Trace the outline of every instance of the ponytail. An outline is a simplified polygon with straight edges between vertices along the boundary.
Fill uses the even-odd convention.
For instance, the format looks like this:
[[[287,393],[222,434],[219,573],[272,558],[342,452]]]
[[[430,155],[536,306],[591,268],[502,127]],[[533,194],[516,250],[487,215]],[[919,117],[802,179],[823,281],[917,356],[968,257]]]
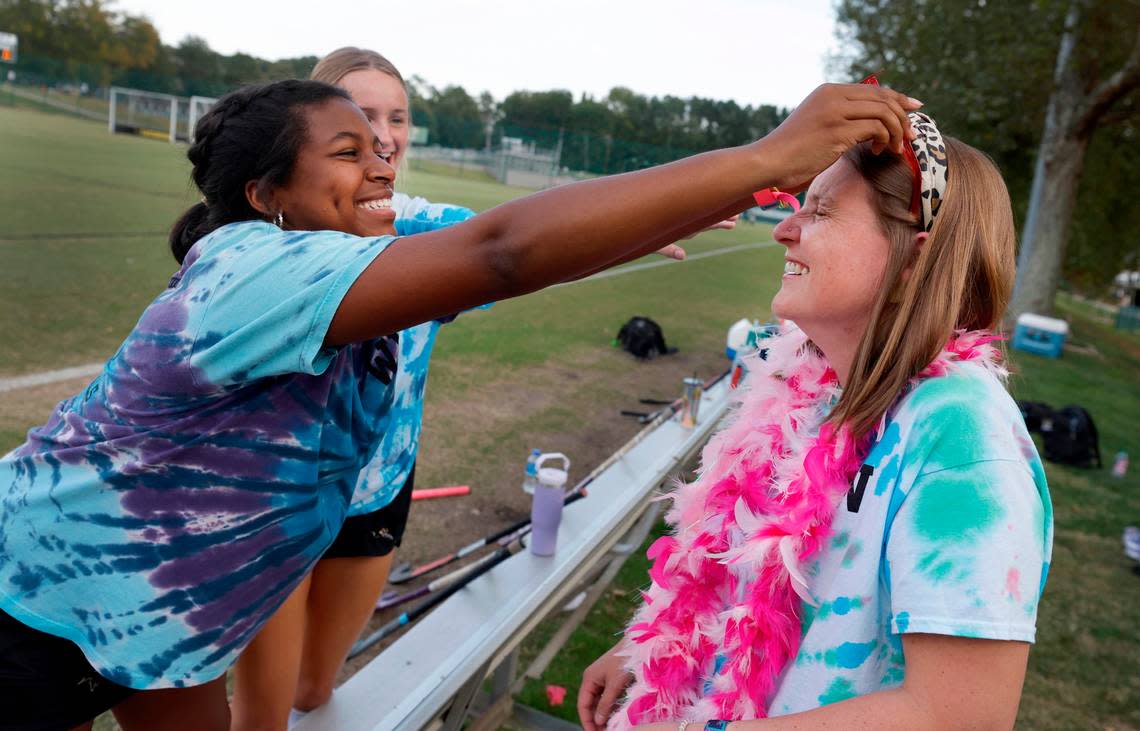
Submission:
[[[196,241],[201,238],[212,229],[208,228],[209,208],[204,202],[199,202],[191,207],[176,221],[171,230],[169,241],[172,254],[179,264],[183,263],[185,256]]]

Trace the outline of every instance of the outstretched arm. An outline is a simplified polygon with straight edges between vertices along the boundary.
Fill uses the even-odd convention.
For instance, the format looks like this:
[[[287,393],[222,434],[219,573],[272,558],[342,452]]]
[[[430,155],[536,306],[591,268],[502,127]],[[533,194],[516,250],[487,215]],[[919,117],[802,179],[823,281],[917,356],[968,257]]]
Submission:
[[[649,169],[567,185],[508,202],[455,227],[419,235],[417,242],[397,241],[371,263],[342,300],[324,342],[335,346],[367,339],[487,302],[528,293],[653,251],[751,206],[751,192],[771,185],[796,191],[853,145],[865,140],[899,150],[910,132],[905,110],[919,105],[890,89],[860,85],[824,85],[811,94],[779,128],[761,140],[744,146],[710,152]]]

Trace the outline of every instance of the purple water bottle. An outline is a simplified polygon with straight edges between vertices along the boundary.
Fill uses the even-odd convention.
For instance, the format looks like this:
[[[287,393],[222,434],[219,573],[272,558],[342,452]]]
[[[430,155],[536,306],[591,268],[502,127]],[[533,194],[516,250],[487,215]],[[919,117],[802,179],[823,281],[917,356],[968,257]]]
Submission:
[[[533,554],[539,556],[552,556],[555,552],[557,538],[565,497],[565,487],[568,477],[569,459],[562,453],[543,454],[536,462],[538,477],[532,500],[530,549]],[[547,460],[561,460],[562,468],[541,466]]]

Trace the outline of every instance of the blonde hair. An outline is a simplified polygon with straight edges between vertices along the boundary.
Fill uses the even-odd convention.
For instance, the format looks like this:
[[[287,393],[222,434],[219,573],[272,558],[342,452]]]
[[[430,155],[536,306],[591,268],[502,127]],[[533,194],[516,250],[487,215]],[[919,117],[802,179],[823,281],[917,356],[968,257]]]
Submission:
[[[927,241],[915,252],[914,238],[921,228],[909,208],[914,179],[902,157],[873,154],[865,143],[852,149],[844,157],[871,186],[882,227],[891,245],[888,263],[869,324],[859,344],[844,391],[828,419],[835,425],[846,424],[857,437],[873,429],[909,380],[935,359],[955,330],[997,330],[1013,287],[1015,232],[1008,191],[995,165],[985,154],[956,139],[945,136],[949,173],[946,191]],[[908,266],[912,269],[904,283],[901,276]]]
[[[385,73],[399,81],[407,96],[409,87],[398,69],[387,59],[375,51],[349,46],[337,49],[320,59],[311,72],[310,79],[338,86],[343,78],[351,72],[370,69]],[[401,158],[396,180],[406,179],[408,170],[408,149]],[[409,131],[413,125],[409,104],[408,115]]]
[[[382,55],[374,51],[350,46],[337,49],[322,58],[313,69],[310,75],[310,79],[338,86],[343,77],[352,72],[362,70],[371,69],[383,72],[397,79],[407,92],[407,84],[398,69]]]

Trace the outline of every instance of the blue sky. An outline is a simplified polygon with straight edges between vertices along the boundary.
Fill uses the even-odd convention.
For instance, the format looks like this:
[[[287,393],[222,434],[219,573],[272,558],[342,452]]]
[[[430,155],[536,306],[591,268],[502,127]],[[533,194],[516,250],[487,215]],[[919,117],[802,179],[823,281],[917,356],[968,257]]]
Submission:
[[[405,75],[418,74],[436,86],[459,83],[474,95],[487,89],[498,99],[515,90],[567,89],[602,96],[613,86],[622,85],[647,95],[701,96],[753,104],[794,105],[825,79],[826,55],[836,47],[832,0],[656,0],[410,0],[399,3],[356,0],[245,2],[230,0],[118,0],[113,6],[119,10],[148,16],[167,43],[175,44],[190,33],[204,38],[214,49],[227,54],[241,51],[269,59],[303,55],[320,55],[345,44],[372,48],[389,57]]]

